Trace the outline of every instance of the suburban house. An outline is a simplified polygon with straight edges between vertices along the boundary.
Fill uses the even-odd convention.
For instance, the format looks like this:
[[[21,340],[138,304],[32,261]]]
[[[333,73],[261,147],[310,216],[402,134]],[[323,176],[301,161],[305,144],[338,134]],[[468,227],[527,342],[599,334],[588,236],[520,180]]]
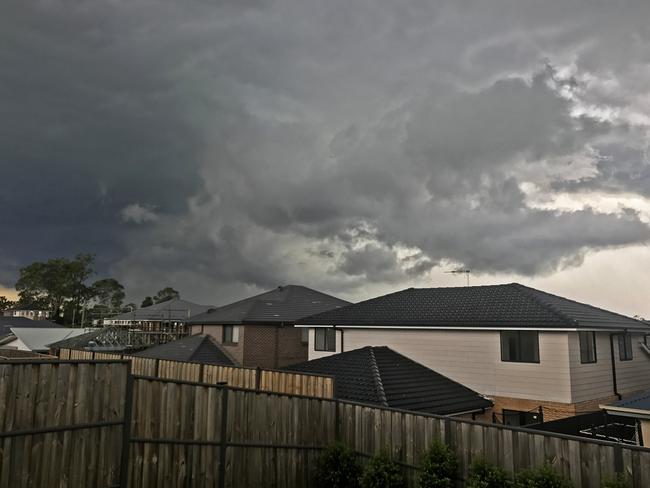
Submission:
[[[645,343],[650,327],[641,321],[521,285],[514,283],[503,285],[439,288],[408,289],[302,319],[296,325],[309,329],[309,360],[367,346],[384,345],[488,397],[494,402],[493,420],[518,425],[573,416],[579,413],[598,410],[599,405],[619,400],[650,388],[650,355]]]
[[[22,317],[27,318],[33,320],[44,320],[50,318],[50,311],[44,310],[31,309],[19,308],[11,308],[3,311],[3,316],[8,317]]]
[[[191,334],[209,334],[240,364],[244,366],[271,368],[278,368],[306,361],[308,357],[308,341],[307,330],[294,328],[295,321],[303,317],[349,305],[348,302],[303,286],[285,285],[255,296],[220,307],[190,318],[186,323],[191,330]]]
[[[385,346],[367,346],[362,348],[323,357],[285,368],[291,371],[331,376],[335,377],[335,394],[337,398],[386,407],[443,415],[452,415],[473,416],[484,413],[493,406],[491,401],[472,390]]]
[[[133,356],[175,361],[195,362],[200,363],[232,366],[236,363],[211,336],[203,334],[199,334],[190,336],[163,344],[152,346],[144,350],[134,353]]]
[[[208,305],[201,305],[178,298],[169,300],[104,319],[103,326],[124,326],[140,330],[156,337],[150,341],[156,343],[179,338],[188,334],[185,325],[188,318],[194,315],[201,314],[214,306]]]

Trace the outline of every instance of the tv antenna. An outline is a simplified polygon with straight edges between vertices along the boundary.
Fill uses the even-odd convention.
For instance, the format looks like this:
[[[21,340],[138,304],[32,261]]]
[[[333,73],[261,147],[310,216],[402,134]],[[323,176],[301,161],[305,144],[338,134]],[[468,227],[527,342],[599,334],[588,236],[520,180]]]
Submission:
[[[467,286],[471,285],[470,284],[470,276],[471,270],[469,269],[458,268],[458,269],[447,271],[444,273],[457,274],[466,274]]]

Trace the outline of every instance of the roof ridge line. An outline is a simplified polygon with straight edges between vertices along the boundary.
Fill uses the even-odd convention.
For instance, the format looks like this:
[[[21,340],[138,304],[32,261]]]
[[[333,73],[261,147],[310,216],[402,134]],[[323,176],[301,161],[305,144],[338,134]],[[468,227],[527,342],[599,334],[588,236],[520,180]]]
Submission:
[[[369,350],[371,362],[370,367],[372,373],[375,386],[380,401],[382,405],[387,407],[388,403],[376,360],[374,353],[374,347],[370,345]]]
[[[578,325],[579,321],[573,319],[563,312],[557,309],[550,304],[544,302],[539,299],[527,290],[530,288],[518,283],[511,283],[517,291],[522,295],[528,298],[539,305],[545,309],[549,311],[561,319],[568,325]]]

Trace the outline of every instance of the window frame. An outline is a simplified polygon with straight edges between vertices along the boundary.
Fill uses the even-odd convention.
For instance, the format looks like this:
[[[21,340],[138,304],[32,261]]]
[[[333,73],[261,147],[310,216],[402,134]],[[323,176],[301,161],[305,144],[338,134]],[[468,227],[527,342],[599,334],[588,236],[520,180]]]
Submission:
[[[336,352],[336,330],[331,327],[321,327],[315,328],[314,335],[314,351],[325,352]],[[322,343],[322,348],[319,348],[319,332],[323,334]]]
[[[581,364],[590,364],[597,363],[597,358],[596,331],[578,331],[579,342],[580,360]],[[585,360],[585,356],[584,352],[589,352],[588,348],[586,351],[582,348],[588,344],[583,342],[583,335],[588,335],[584,337],[588,337],[589,333],[591,335],[591,339],[585,339],[586,341],[590,340],[593,350],[593,359],[589,359]]]
[[[501,330],[500,333],[501,362],[517,363],[540,364],[539,334],[539,331],[535,330],[527,331],[529,330]],[[527,360],[521,359],[522,353],[522,336],[525,334],[534,334],[535,340],[535,357],[531,360]],[[517,348],[519,351],[518,357],[515,359],[505,357],[505,352],[507,348],[504,347],[505,342],[503,337],[507,334],[516,334],[517,338]]]
[[[239,325],[222,325],[222,344],[231,345],[235,345],[239,343]]]
[[[623,333],[618,336],[618,343],[619,361],[631,361],[634,357],[632,343],[632,338],[631,334],[627,333]],[[628,354],[628,345],[629,347],[629,357]]]

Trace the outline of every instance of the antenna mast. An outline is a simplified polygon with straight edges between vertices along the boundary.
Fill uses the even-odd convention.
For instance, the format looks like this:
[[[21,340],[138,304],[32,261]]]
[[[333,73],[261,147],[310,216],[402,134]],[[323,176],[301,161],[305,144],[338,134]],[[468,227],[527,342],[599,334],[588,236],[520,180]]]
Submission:
[[[468,269],[459,268],[454,270],[447,271],[444,273],[457,274],[466,274],[467,286],[470,286],[470,275],[471,271],[472,270]]]

